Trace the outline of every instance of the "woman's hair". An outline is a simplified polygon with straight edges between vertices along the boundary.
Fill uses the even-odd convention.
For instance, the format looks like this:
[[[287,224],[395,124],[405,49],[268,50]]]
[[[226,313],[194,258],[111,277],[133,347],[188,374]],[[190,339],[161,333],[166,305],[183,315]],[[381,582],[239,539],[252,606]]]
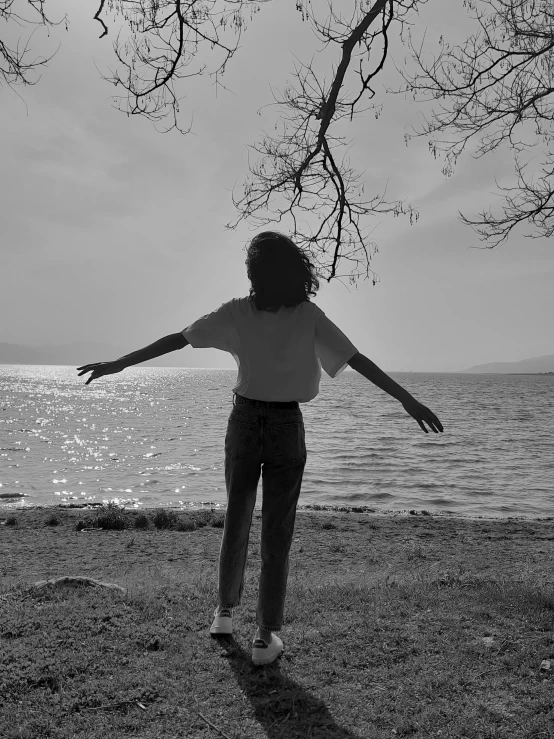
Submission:
[[[265,310],[270,307],[277,306],[293,307],[303,302],[309,302],[309,295],[315,295],[320,286],[316,270],[305,252],[286,236],[278,232],[266,231],[255,236],[248,246],[246,264],[248,277],[252,286],[249,292],[249,300],[254,302],[258,310]]]

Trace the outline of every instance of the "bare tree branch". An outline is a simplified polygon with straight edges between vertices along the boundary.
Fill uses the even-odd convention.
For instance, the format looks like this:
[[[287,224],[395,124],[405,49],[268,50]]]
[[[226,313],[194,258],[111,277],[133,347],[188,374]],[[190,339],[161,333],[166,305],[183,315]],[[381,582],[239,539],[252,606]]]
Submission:
[[[532,236],[554,233],[554,7],[551,0],[464,0],[479,30],[461,45],[452,47],[441,38],[438,56],[427,59],[428,41],[418,47],[412,38],[411,26],[425,0],[328,0],[328,13],[322,22],[315,15],[311,0],[296,0],[298,9],[324,47],[311,62],[297,62],[292,79],[272,104],[280,110],[273,136],[265,134],[250,150],[256,155],[240,196],[232,198],[239,215],[228,227],[233,229],[243,220],[257,226],[286,221],[291,224],[291,236],[315,255],[329,281],[338,276],[339,263],[351,266],[350,281],[363,274],[378,279],[369,266],[377,247],[369,238],[376,215],[407,215],[412,223],[419,214],[402,200],[386,201],[386,183],[381,192],[365,193],[363,162],[350,163],[351,144],[342,134],[342,126],[362,114],[379,115],[382,108],[374,83],[389,62],[392,43],[408,41],[415,73],[406,65],[400,70],[407,84],[402,90],[417,99],[435,101],[434,115],[415,136],[428,135],[433,155],[445,154],[444,174],[451,175],[459,156],[474,143],[477,158],[507,145],[513,152],[518,185],[500,188],[505,202],[500,216],[484,210],[477,219],[461,218],[493,246],[505,240],[519,224],[532,225]],[[105,78],[125,92],[113,100],[126,115],[140,115],[186,134],[191,128],[181,127],[178,85],[183,79],[209,73],[218,85],[248,23],[265,0],[99,0],[94,19],[102,25],[101,39],[109,34],[105,14],[112,12],[125,23],[113,44],[117,68]],[[29,42],[12,48],[0,40],[0,79],[12,83],[32,84],[32,72],[49,61],[43,58],[29,59]],[[0,18],[24,24],[34,22],[16,12],[16,3],[34,13],[36,26],[54,25],[44,13],[45,0],[0,0]],[[531,146],[542,155],[539,174],[527,174],[530,162],[524,160]],[[206,49],[213,64],[199,63]]]
[[[370,276],[370,260],[376,249],[375,243],[369,243],[364,222],[371,216],[388,213],[409,215],[411,221],[418,218],[417,212],[401,201],[386,203],[384,192],[367,198],[361,176],[350,165],[347,155],[348,142],[330,132],[334,124],[361,112],[359,104],[365,94],[372,100],[374,94],[370,82],[385,64],[389,49],[388,33],[392,22],[403,25],[410,10],[417,9],[417,1],[376,0],[367,11],[356,1],[353,17],[345,21],[330,8],[330,15],[324,23],[317,22],[309,6],[299,6],[303,16],[310,19],[316,33],[326,46],[340,45],[340,60],[329,86],[319,79],[312,64],[301,64],[295,68],[296,85],[289,84],[275,104],[283,111],[276,136],[266,136],[252,148],[260,157],[250,168],[250,176],[244,183],[242,196],[232,199],[240,214],[228,227],[233,229],[243,220],[262,226],[288,218],[292,223],[292,238],[315,255],[329,281],[336,277],[339,261],[348,261],[357,267],[363,262],[366,278]],[[361,60],[357,72],[359,88],[352,96],[345,88],[355,59]],[[361,273],[353,270],[349,276],[351,284]],[[364,65],[371,65],[374,55],[377,59],[370,71],[364,71]],[[364,110],[372,108],[378,112],[381,106],[371,105]],[[374,284],[378,276],[371,270]]]
[[[179,126],[179,99],[174,86],[179,80],[204,74],[208,70],[205,64],[195,64],[199,51],[208,47],[215,60],[214,68],[208,73],[218,81],[239,45],[242,32],[246,26],[246,15],[253,16],[267,0],[113,0],[118,4],[110,6],[128,23],[129,35],[123,42],[120,33],[114,44],[114,51],[120,67],[105,79],[124,89],[127,95],[113,97],[116,107],[130,115],[141,115],[156,123],[169,118],[171,122],[164,132],[174,129],[187,134],[191,128],[184,129]],[[101,21],[104,0],[102,1],[94,18]],[[229,41],[224,40],[226,35],[231,36]]]
[[[439,56],[429,61],[425,56],[425,46],[416,47],[411,37],[409,43],[417,71],[415,75],[401,70],[407,85],[400,91],[411,94],[416,100],[433,100],[439,102],[431,118],[415,136],[430,136],[430,149],[433,154],[444,153],[445,163],[442,171],[447,176],[451,175],[459,157],[470,144],[475,142],[474,156],[478,158],[505,145],[512,149],[518,186],[498,188],[503,194],[502,214],[494,216],[490,209],[482,212],[479,218],[460,217],[463,222],[474,227],[480,238],[492,248],[505,241],[515,227],[521,224],[531,225],[534,230],[524,235],[532,237],[552,235],[554,227],[552,204],[554,193],[554,179],[552,170],[554,129],[554,4],[545,0],[465,0],[465,4],[474,15],[479,30],[462,45],[451,47],[441,36]],[[522,163],[522,156],[533,149],[533,157],[542,156],[541,174],[535,179],[524,176],[523,172],[529,161]]]
[[[101,23],[102,27],[103,27],[103,31],[99,38],[103,38],[104,36],[108,34],[108,29],[103,19],[100,17],[104,10],[105,0],[101,0],[99,6],[95,15],[94,14],[94,19]]]
[[[525,166],[515,157],[515,166],[518,179],[516,187],[498,187],[504,194],[504,201],[503,216],[494,216],[490,210],[482,211],[478,220],[467,218],[460,213],[461,221],[473,227],[479,235],[483,241],[495,241],[494,246],[506,240],[516,226],[526,223],[531,224],[536,228],[538,234],[529,234],[533,237],[551,237],[554,233],[554,158],[553,154],[548,154],[546,163],[541,167],[541,174],[537,178],[529,179],[524,176]]]
[[[46,65],[53,56],[29,58],[30,52],[29,42],[34,32],[40,27],[50,28],[64,23],[67,31],[68,21],[66,15],[58,21],[53,21],[45,14],[45,0],[0,0],[0,20],[21,26],[34,26],[35,28],[27,41],[18,40],[15,47],[5,42],[0,39],[0,80],[10,86],[21,84],[26,85],[34,85],[39,80],[33,76],[41,67]]]

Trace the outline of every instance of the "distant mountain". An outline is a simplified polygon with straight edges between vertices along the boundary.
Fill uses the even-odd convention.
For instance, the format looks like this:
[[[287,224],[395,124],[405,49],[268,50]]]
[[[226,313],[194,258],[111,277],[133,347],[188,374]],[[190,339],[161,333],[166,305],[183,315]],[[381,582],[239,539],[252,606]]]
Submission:
[[[531,358],[515,362],[494,362],[475,366],[463,371],[466,373],[499,373],[503,374],[510,373],[537,373],[554,372],[554,354]]]

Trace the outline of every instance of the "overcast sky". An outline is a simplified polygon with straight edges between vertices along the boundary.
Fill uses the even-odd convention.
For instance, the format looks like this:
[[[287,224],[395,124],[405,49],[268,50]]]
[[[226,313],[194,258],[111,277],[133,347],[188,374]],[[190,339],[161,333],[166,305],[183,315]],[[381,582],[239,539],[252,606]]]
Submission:
[[[215,93],[209,78],[180,82],[185,123],[194,111],[194,134],[158,133],[148,120],[126,116],[110,106],[114,90],[97,72],[115,65],[111,44],[120,23],[110,24],[110,36],[99,41],[100,24],[92,20],[95,3],[51,3],[69,15],[69,32],[57,28],[48,40],[40,29],[35,37],[44,51],[60,48],[35,87],[0,88],[0,154],[1,200],[0,341],[28,345],[55,345],[86,341],[107,343],[131,351],[184,327],[229,299],[249,294],[243,246],[254,233],[245,226],[229,232],[223,226],[235,216],[230,193],[247,175],[248,146],[273,127],[275,112],[272,108],[257,116],[258,108],[272,100],[270,88],[282,89],[293,68],[293,54],[308,62],[319,47],[307,23],[302,23],[292,0],[265,4],[250,24],[223,80],[231,91]],[[351,163],[365,172],[366,192],[387,190],[389,199],[406,199],[421,212],[418,223],[386,216],[368,222],[380,251],[371,262],[381,281],[374,288],[369,280],[350,286],[347,279],[322,284],[315,301],[361,351],[386,370],[456,371],[488,361],[511,361],[554,353],[552,334],[554,250],[547,240],[525,239],[520,232],[495,250],[482,249],[474,232],[459,221],[458,210],[470,215],[495,202],[495,180],[511,182],[511,155],[506,151],[481,161],[463,157],[452,179],[445,179],[422,139],[405,146],[403,136],[422,111],[401,96],[385,95],[381,119],[369,115],[351,124]],[[463,27],[458,0],[430,0],[419,23],[435,35],[455,36]],[[181,366],[235,368],[234,358],[224,352],[187,348],[171,359]],[[393,58],[400,64],[404,53],[397,43]],[[86,355],[82,363],[115,358]],[[390,70],[386,81],[399,81]]]

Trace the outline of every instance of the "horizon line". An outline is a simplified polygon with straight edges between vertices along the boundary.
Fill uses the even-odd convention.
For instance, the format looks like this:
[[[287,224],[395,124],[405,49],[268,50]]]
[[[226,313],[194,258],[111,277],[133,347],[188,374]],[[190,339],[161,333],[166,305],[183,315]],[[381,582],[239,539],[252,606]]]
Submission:
[[[207,370],[238,371],[237,367],[232,368],[220,367],[194,367],[142,364],[131,365],[125,369],[135,368],[152,369],[156,368],[167,369]],[[4,362],[0,360],[0,366],[33,366],[76,367],[76,364],[60,363],[28,362]],[[395,373],[429,373],[452,374],[462,374],[467,372],[467,370],[406,370],[388,369],[384,372]],[[342,372],[353,372],[357,371],[349,367]]]

